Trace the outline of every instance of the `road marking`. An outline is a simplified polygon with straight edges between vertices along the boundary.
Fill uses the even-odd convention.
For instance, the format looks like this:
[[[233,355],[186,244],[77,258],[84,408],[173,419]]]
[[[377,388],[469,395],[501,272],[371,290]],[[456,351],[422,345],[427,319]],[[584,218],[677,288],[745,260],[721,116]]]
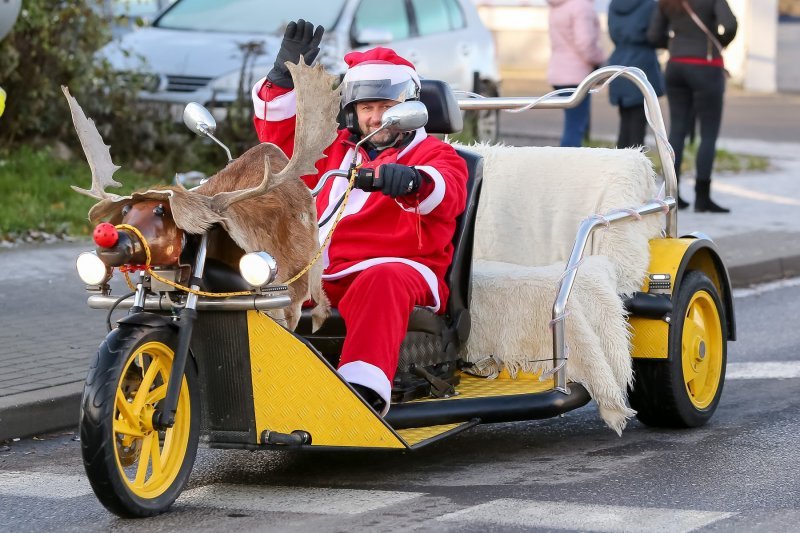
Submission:
[[[677,509],[590,505],[561,502],[503,499],[499,499],[438,517],[437,520],[449,522],[480,522],[493,525],[531,527],[615,533],[620,532],[689,532],[734,515],[736,513],[686,510]]]
[[[285,512],[323,514],[354,515],[394,505],[424,495],[424,493],[371,490],[286,487],[262,487],[246,485],[214,484],[186,491],[177,501],[178,505],[184,504],[194,506],[267,512]]]
[[[733,294],[734,298],[743,298],[752,296],[756,296],[761,294],[778,290],[800,286],[800,277],[795,277],[757,285],[753,287],[739,288],[733,290]]]
[[[36,472],[0,471],[0,494],[23,497],[32,497],[52,499],[65,499],[78,497],[91,494],[92,490],[86,477],[82,475],[71,475]]]
[[[800,378],[800,361],[784,361],[782,362],[752,362],[728,363],[726,369],[726,380],[731,379],[775,379]]]

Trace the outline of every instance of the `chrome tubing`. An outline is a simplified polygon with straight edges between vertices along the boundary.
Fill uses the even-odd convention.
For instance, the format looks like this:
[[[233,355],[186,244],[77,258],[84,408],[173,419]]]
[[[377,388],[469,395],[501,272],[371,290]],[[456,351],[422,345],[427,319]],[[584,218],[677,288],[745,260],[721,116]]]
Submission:
[[[195,259],[195,264],[192,273],[193,278],[199,280],[203,278],[205,262],[208,248],[208,233],[204,233],[201,238],[201,240]],[[196,309],[198,300],[198,295],[193,292],[188,294],[185,307],[187,309]],[[200,289],[200,286],[196,284],[191,284],[190,288],[195,291]]]
[[[651,201],[633,210],[614,210],[603,216],[595,216],[587,218],[580,224],[576,237],[552,310],[553,326],[553,357],[555,389],[567,394],[565,364],[566,358],[565,315],[567,303],[577,275],[578,264],[582,260],[586,246],[591,235],[596,229],[625,220],[659,213],[664,211],[665,207],[674,212],[676,204],[675,198],[669,197],[663,202],[659,201]]]
[[[222,299],[198,299],[196,307],[196,311],[240,311],[255,310],[259,311],[283,308],[289,305],[291,301],[289,295],[257,295],[231,297]],[[148,295],[142,303],[142,308],[147,311],[155,311],[170,312],[182,309],[184,305],[178,305],[165,294],[159,295]],[[93,294],[87,298],[87,306],[92,309],[110,309],[119,298],[108,295]],[[134,301],[130,297],[120,302],[116,308],[123,309],[129,309],[134,305]]]
[[[323,174],[316,186],[311,192],[312,197],[316,197],[322,189],[326,183],[329,178],[333,176],[340,177],[349,177],[349,173],[348,170],[340,169],[335,169],[327,171]]]
[[[547,98],[525,97],[487,97],[458,99],[458,105],[463,110],[514,110],[534,105],[531,109],[563,109],[575,107],[584,99],[597,84],[616,76],[630,80],[643,93],[645,110],[649,118],[648,122],[653,132],[664,176],[667,201],[677,196],[677,179],[674,167],[674,162],[657,96],[643,71],[635,67],[607,66],[594,71],[582,81],[570,96],[552,96]],[[666,220],[666,235],[673,238],[677,237],[677,209],[672,208]]]

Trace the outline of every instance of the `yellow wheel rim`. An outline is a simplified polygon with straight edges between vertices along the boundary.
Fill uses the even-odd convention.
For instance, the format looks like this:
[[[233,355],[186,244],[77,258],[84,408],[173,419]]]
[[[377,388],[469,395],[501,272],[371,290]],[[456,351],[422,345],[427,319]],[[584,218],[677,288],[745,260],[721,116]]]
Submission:
[[[697,409],[704,409],[712,403],[719,387],[723,360],[723,346],[722,331],[719,312],[714,300],[708,292],[698,291],[693,295],[684,318],[682,337],[682,368],[686,391],[691,402]]]
[[[127,360],[117,387],[113,423],[113,436],[116,461],[122,479],[133,493],[141,498],[152,499],[161,495],[172,485],[182,466],[188,445],[191,419],[189,393],[186,378],[183,378],[176,415],[175,425],[165,431],[158,431],[152,427],[152,414],[165,397],[174,354],[171,348],[160,342],[148,342],[139,347]]]

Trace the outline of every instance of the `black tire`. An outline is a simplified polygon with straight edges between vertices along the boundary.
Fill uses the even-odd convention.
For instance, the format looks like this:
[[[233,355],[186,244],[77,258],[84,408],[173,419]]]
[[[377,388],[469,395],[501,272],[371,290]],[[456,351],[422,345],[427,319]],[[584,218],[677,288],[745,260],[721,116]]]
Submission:
[[[634,383],[629,396],[631,405],[637,412],[637,418],[646,425],[660,427],[698,427],[708,422],[718,406],[724,383],[727,355],[727,332],[724,308],[717,290],[707,275],[699,271],[688,271],[681,281],[677,294],[673,299],[673,309],[669,330],[669,358],[665,360],[634,359]]]
[[[87,375],[81,404],[80,423],[81,446],[85,469],[91,485],[100,502],[113,513],[122,517],[146,517],[162,513],[174,502],[186,484],[196,456],[200,421],[200,406],[196,371],[193,361],[188,360],[174,428],[161,432],[146,428],[151,412],[165,392],[173,355],[177,344],[177,333],[168,327],[153,327],[123,324],[108,335],[101,345]],[[148,452],[142,471],[142,458],[154,442],[158,447],[158,457]],[[117,390],[126,401],[122,413],[117,404]],[[128,471],[135,463],[136,475],[132,481]],[[128,432],[142,432],[142,437],[131,436]],[[148,383],[145,394],[141,386],[145,379]],[[142,402],[136,416],[138,402]],[[141,482],[136,478],[141,473]],[[152,462],[158,460],[158,467]]]
[[[465,125],[464,129],[473,140],[477,142],[496,143],[499,137],[500,114],[500,110],[479,110],[466,112],[464,117]],[[479,82],[479,86],[475,92],[483,96],[490,97],[495,97],[499,95],[497,88],[493,83],[484,80]]]

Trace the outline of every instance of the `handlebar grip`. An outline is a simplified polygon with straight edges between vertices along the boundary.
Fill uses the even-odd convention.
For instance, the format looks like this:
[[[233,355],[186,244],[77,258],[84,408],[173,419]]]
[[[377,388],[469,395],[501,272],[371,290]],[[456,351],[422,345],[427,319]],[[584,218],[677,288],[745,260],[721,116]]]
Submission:
[[[372,168],[360,168],[355,180],[354,187],[367,192],[372,192],[381,190],[380,182],[380,178],[376,178],[376,169]]]

